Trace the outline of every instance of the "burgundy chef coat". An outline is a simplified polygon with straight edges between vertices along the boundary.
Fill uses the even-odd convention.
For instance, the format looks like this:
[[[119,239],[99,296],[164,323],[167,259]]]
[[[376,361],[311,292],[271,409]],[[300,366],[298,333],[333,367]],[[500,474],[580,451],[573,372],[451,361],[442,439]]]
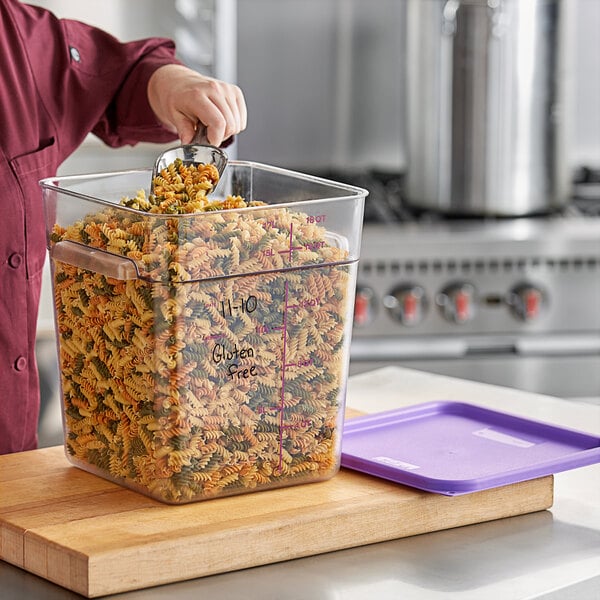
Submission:
[[[148,78],[158,66],[176,62],[174,44],[167,39],[151,39],[122,44],[104,32],[73,20],[60,20],[47,11],[12,0],[0,0],[0,372],[0,454],[36,447],[39,404],[38,378],[34,352],[42,267],[47,253],[39,179],[55,175],[58,167],[80,144],[90,131],[113,147],[142,141],[167,142],[175,136],[159,125],[148,103],[146,93]]]

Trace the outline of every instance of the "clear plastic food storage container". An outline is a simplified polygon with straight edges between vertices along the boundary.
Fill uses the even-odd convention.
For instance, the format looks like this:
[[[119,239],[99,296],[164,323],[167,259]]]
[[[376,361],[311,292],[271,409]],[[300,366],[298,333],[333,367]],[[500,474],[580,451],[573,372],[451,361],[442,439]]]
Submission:
[[[366,190],[256,163],[231,161],[213,196],[221,199],[233,194],[267,203],[263,206],[181,215],[150,214],[122,206],[120,200],[150,186],[151,170],[50,178],[42,181],[52,275],[60,366],[66,455],[74,465],[167,503],[180,503],[327,479],[338,471],[356,279]]]

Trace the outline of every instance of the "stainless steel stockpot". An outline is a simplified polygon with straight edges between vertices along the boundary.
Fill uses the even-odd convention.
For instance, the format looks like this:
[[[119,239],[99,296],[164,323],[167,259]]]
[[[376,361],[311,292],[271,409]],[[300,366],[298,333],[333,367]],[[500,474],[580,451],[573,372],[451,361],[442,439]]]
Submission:
[[[565,205],[569,196],[569,169],[565,154],[565,4],[560,0],[408,0],[407,5],[407,180],[407,200],[414,206],[450,214],[470,215],[517,216],[550,212]]]

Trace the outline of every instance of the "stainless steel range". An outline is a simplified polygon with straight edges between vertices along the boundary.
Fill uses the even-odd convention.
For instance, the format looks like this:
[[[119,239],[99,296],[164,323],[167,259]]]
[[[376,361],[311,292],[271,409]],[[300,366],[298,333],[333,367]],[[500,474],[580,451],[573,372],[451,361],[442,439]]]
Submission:
[[[354,337],[351,355],[353,373],[383,364],[403,364],[430,371],[561,396],[600,398],[600,197],[597,173],[582,169],[573,199],[569,192],[569,164],[565,157],[567,79],[562,72],[568,44],[566,22],[569,3],[559,0],[452,0],[410,0],[407,4],[406,109],[407,146],[406,181],[395,177],[365,179],[358,184],[370,190],[356,300]]]
[[[574,200],[561,212],[535,217],[502,219],[488,218],[454,219],[431,213],[416,213],[403,205],[401,178],[362,175],[354,181],[370,189],[359,269],[351,363],[353,374],[387,364],[399,364],[434,372],[565,397],[600,397],[600,196],[598,173],[587,172],[585,182],[578,183]]]

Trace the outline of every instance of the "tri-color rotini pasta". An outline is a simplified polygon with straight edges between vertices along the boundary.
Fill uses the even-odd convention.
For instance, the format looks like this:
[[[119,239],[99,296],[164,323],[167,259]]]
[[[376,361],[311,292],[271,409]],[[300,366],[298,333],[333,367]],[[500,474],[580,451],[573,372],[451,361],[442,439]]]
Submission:
[[[138,277],[118,279],[64,258],[53,260],[54,282],[67,452],[75,464],[166,502],[180,503],[328,478],[338,470],[349,334],[349,289],[354,267],[342,246],[307,215],[285,208],[262,207],[237,197],[209,201],[196,180],[185,178],[182,164],[162,172],[163,200],[139,194],[122,202],[134,211],[110,207],[66,227],[54,226],[50,246],[69,242],[100,250],[98,261],[111,254],[126,258],[134,264]],[[167,194],[175,181],[175,201]],[[163,215],[166,199],[172,216]]]

